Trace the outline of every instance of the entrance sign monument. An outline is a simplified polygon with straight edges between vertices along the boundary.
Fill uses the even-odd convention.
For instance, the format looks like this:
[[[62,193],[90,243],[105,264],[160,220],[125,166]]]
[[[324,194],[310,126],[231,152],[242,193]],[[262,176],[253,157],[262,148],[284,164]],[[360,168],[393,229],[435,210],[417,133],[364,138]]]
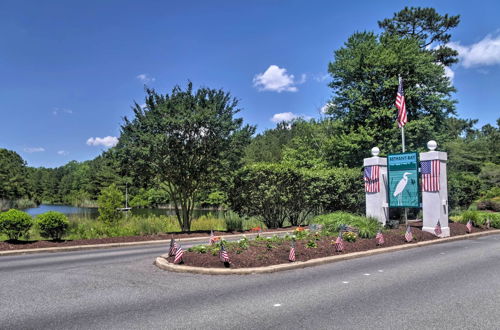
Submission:
[[[430,151],[418,154],[414,152],[408,152],[400,154],[390,154],[387,158],[378,156],[380,151],[376,147],[372,149],[373,157],[364,159],[365,177],[366,216],[376,217],[384,226],[389,218],[389,208],[423,208],[423,226],[422,230],[435,234],[435,230],[438,220],[441,227],[441,233],[439,237],[450,237],[450,229],[448,225],[448,199],[446,166],[447,156],[445,152],[435,151],[438,144],[434,141],[429,141],[427,145]],[[373,166],[378,166],[379,176],[379,186],[374,190],[371,185],[367,185],[367,181],[372,182],[366,173],[373,173]]]

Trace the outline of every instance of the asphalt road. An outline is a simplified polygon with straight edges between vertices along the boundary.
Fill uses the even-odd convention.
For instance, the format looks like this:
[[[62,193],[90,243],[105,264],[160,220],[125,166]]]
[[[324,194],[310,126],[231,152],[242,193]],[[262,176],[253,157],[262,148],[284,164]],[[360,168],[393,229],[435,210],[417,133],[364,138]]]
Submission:
[[[460,241],[357,259],[310,268],[263,275],[217,276],[171,273],[160,270],[153,265],[154,258],[167,251],[165,247],[154,246],[0,257],[0,329],[348,329],[500,329],[500,234],[471,240]]]

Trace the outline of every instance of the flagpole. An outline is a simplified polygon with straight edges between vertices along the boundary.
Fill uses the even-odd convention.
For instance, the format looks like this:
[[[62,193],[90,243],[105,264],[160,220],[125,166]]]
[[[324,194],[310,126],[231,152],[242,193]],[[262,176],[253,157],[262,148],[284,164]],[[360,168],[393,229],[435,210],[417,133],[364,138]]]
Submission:
[[[402,147],[402,152],[404,153],[406,151],[405,144],[404,123],[401,127],[401,131]],[[404,211],[404,218],[406,226],[408,226],[408,208],[405,208]],[[401,77],[402,76],[398,75],[398,81],[400,85],[401,83]]]

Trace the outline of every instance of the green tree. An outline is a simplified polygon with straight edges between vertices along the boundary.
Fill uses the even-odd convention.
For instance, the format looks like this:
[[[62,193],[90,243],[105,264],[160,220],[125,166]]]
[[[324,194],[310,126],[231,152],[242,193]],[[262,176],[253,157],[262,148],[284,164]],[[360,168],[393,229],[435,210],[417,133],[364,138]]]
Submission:
[[[123,216],[119,208],[123,207],[124,196],[122,192],[118,190],[115,184],[113,184],[108,187],[103,189],[100,194],[98,198],[98,204],[99,220],[111,224],[115,223]]]
[[[146,89],[146,109],[142,109],[137,103],[133,109],[135,117],[131,120],[125,118],[117,149],[120,154],[124,170],[141,186],[147,182],[165,183],[171,201],[174,205],[176,215],[182,230],[189,232],[196,198],[201,191],[224,183],[233,171],[240,167],[243,150],[254,132],[254,126],[242,126],[243,120],[233,118],[239,112],[238,103],[230,94],[220,90],[201,88],[195,91],[191,82],[184,91],[177,85],[170,94],[162,95],[151,89]]]
[[[24,197],[30,197],[30,186],[28,180],[28,171],[25,162],[16,152],[0,148],[0,199],[10,200],[10,201]]]
[[[450,30],[458,26],[460,20],[460,16],[439,15],[434,8],[406,7],[404,9],[394,14],[393,18],[383,20],[378,22],[380,28],[384,29],[388,34],[395,35],[401,38],[409,38],[417,40],[421,48],[426,49],[434,55],[437,61],[447,66],[458,61],[457,57],[458,52],[446,46],[451,38]],[[439,46],[434,48],[431,46]]]

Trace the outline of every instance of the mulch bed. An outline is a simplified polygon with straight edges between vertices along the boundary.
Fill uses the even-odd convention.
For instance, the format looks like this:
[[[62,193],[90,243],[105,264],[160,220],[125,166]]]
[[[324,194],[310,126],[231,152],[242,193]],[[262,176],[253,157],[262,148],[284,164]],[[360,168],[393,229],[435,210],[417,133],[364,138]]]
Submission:
[[[424,241],[439,239],[434,235],[427,232],[423,232],[417,224],[412,224],[413,242],[407,243],[404,237],[406,227],[402,226],[398,229],[392,229],[384,232],[385,245],[377,246],[375,239],[358,239],[353,243],[344,241],[345,245],[345,252],[336,252],[332,242],[337,237],[321,237],[316,241],[318,248],[306,248],[307,241],[297,241],[296,246],[296,261],[306,261],[311,259],[381,248],[405,244],[413,244]],[[283,244],[273,243],[274,247],[269,250],[266,245],[266,242],[260,241],[259,242],[251,241],[250,248],[239,254],[237,254],[228,250],[231,262],[229,268],[241,268],[266,266],[287,263],[290,249],[290,244],[287,242]],[[209,253],[200,253],[185,251],[183,258],[183,264],[189,266],[219,268],[223,268],[228,266],[219,261],[218,256],[214,256]],[[467,230],[464,224],[449,222],[451,236],[463,235],[467,234]],[[473,227],[472,233],[484,231],[489,229]],[[173,256],[166,259],[173,264]]]
[[[0,241],[0,251],[4,251],[26,249],[46,248],[51,247],[58,247],[101,244],[116,243],[134,242],[158,240],[169,240],[172,236],[176,239],[189,238],[206,237],[208,242],[210,232],[206,231],[195,231],[197,232],[148,235],[106,238],[54,241],[47,240],[33,241]],[[219,236],[223,235],[255,233],[254,231],[234,232],[223,232],[215,231],[214,235]],[[267,231],[282,231],[293,230],[297,227],[285,227],[287,228],[271,229]]]

